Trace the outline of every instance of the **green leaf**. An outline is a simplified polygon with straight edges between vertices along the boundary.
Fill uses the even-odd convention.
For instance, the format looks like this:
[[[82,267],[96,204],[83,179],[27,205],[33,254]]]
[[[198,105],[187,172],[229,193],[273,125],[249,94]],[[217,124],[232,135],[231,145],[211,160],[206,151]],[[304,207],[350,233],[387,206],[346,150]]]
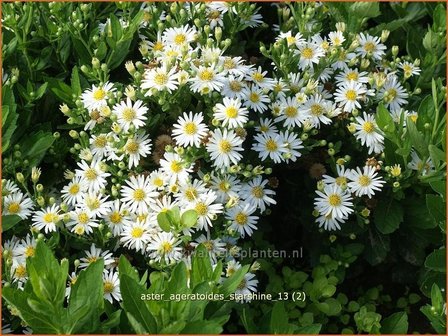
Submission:
[[[167,212],[162,212],[157,215],[157,221],[161,229],[166,232],[170,232],[171,230],[171,225],[168,217]]]
[[[81,87],[79,74],[78,67],[76,66],[74,66],[72,70],[71,79],[71,87],[73,92],[76,96],[80,96],[82,92],[82,88]]]
[[[373,18],[379,16],[381,13],[379,7],[379,3],[377,2],[357,2],[352,4],[351,4],[349,8],[349,11],[358,18]]]
[[[100,322],[100,316],[104,309],[103,288],[103,280],[102,276],[104,268],[104,259],[100,259],[92,263],[85,270],[81,271],[74,285],[72,286],[69,300],[68,309],[71,320],[71,324],[70,329],[71,333],[91,333],[98,329]]]
[[[221,334],[223,330],[223,327],[219,323],[206,320],[202,321],[196,321],[187,323],[185,327],[182,329],[181,333],[184,334]]]
[[[126,275],[136,281],[139,281],[139,276],[138,272],[130,263],[127,258],[123,255],[121,255],[119,261],[118,268],[120,276],[122,275]]]
[[[381,333],[384,334],[407,334],[408,330],[408,317],[406,313],[404,312],[397,312],[386,318],[381,321]]]
[[[284,303],[279,301],[274,304],[271,314],[270,327],[270,333],[275,334],[284,334],[288,333],[289,329],[288,322],[288,315],[285,309],[284,304]]]
[[[389,234],[395,231],[403,220],[403,210],[400,204],[393,199],[387,200],[383,199],[379,201],[374,213],[374,221],[376,226],[381,233],[385,234]]]
[[[38,166],[40,162],[43,158],[46,152],[53,144],[55,140],[51,132],[46,132],[41,130],[30,134],[21,141],[20,144],[21,148],[23,148],[22,157],[28,159],[30,167]]]
[[[244,266],[243,266],[239,269],[230,277],[224,280],[223,284],[221,285],[219,289],[220,293],[224,294],[225,297],[235,292],[238,286],[244,278],[246,274],[249,270],[250,265],[246,265]]]
[[[123,306],[126,312],[132,315],[135,319],[144,329],[146,333],[155,334],[157,331],[157,325],[156,321],[153,316],[148,309],[145,301],[141,300],[141,295],[146,293],[146,289],[142,286],[134,279],[125,274],[120,274],[120,288],[122,296],[123,302]],[[134,330],[138,333],[140,330]]]
[[[313,324],[313,325],[297,327],[299,328],[295,329],[294,333],[298,335],[317,334],[319,334],[322,327],[322,325],[320,324]]]
[[[445,162],[446,160],[446,153],[440,149],[436,146],[432,145],[429,145],[428,148],[429,154],[436,168],[437,168],[440,166],[440,162]]]
[[[385,108],[383,104],[379,104],[377,110],[377,112],[375,116],[376,122],[378,126],[386,135],[389,139],[395,143],[396,143],[395,124],[391,115],[389,111]]]
[[[446,215],[445,213],[446,209],[446,205],[442,197],[437,195],[431,194],[427,194],[426,197],[426,204],[429,212],[436,222],[437,223],[444,222],[446,219]]]
[[[195,225],[196,225],[198,219],[198,215],[196,211],[192,209],[184,212],[181,217],[181,224],[182,228],[189,228],[194,226]]]
[[[75,107],[74,101],[72,96],[74,92],[73,92],[72,88],[60,80],[55,78],[48,77],[44,77],[45,81],[48,82],[48,87],[53,93],[56,97],[60,99],[69,106],[74,107]]]
[[[4,232],[12,228],[13,227],[23,219],[20,216],[16,215],[3,215],[2,218],[2,222],[1,224],[2,228],[2,232]]]
[[[422,157],[426,157],[429,155],[428,144],[423,135],[421,132],[419,132],[415,124],[409,116],[407,119],[406,125],[407,127],[407,131],[410,137],[412,145],[420,155]]]
[[[136,333],[136,334],[145,335],[149,333],[143,326],[140,322],[137,321],[131,313],[127,312],[126,311],[126,315],[131,326],[133,328]]]
[[[202,243],[196,249],[192,258],[191,283],[193,287],[200,283],[204,281],[209,281],[213,274],[212,268],[208,251]]]
[[[49,83],[45,83],[43,84],[36,90],[34,99],[32,100],[37,100],[41,98],[44,94],[46,91],[48,84]]]
[[[426,267],[435,271],[442,272],[446,272],[446,250],[447,249],[443,248],[441,249],[435,250],[430,254],[427,257],[425,261],[425,267]]]
[[[434,26],[434,30],[436,31],[440,28],[444,30],[446,30],[446,9],[444,5],[440,3],[441,4],[438,4],[434,10],[433,14]]]
[[[367,238],[366,247],[364,251],[364,255],[366,260],[372,265],[376,265],[382,262],[386,257],[390,248],[390,238],[388,235],[384,235],[380,233],[374,229],[370,229],[366,238]]]
[[[440,180],[442,181],[433,181],[429,183],[432,189],[439,194],[440,194],[445,201],[446,197],[446,181],[444,180]]]

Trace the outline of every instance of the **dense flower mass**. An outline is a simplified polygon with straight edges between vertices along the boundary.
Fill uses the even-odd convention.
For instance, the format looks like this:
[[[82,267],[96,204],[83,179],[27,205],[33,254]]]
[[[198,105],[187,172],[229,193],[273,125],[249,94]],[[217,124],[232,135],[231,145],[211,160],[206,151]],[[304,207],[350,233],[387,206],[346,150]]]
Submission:
[[[17,215],[29,224],[31,232],[13,237],[2,243],[9,267],[8,281],[22,290],[28,279],[26,259],[34,255],[38,239],[46,239],[54,244],[71,240],[84,251],[70,276],[65,293],[69,297],[81,271],[99,259],[104,260],[103,281],[104,299],[112,304],[123,301],[117,267],[120,254],[129,254],[154,270],[170,270],[183,261],[187,267],[189,285],[192,271],[192,251],[204,245],[214,268],[222,271],[217,278],[221,284],[243,266],[238,253],[262,225],[259,219],[269,215],[277,203],[278,180],[270,175],[279,167],[308,169],[314,192],[311,208],[315,221],[310,230],[343,232],[346,227],[368,222],[371,206],[385,190],[396,192],[404,175],[421,179],[436,171],[432,154],[422,155],[417,146],[405,142],[405,134],[423,137],[416,129],[419,116],[408,104],[416,93],[409,78],[421,75],[420,60],[405,56],[398,58],[398,50],[387,45],[389,31],[352,31],[344,21],[323,29],[322,24],[308,18],[299,25],[274,25],[272,44],[260,45],[255,57],[240,50],[245,46],[233,46],[232,35],[250,28],[264,27],[264,19],[254,4],[217,2],[175,4],[173,8],[145,2],[139,9],[138,22],[123,13],[95,24],[95,32],[111,46],[110,39],[120,36],[113,46],[120,53],[120,39],[136,37],[140,55],[130,54],[116,67],[129,77],[112,75],[110,59],[102,55],[106,42],[98,43],[91,55],[91,64],[83,64],[73,81],[80,87],[59,106],[69,129],[71,163],[51,190],[38,183],[42,172],[35,167],[31,175],[32,189],[28,188],[23,175],[2,180],[2,215]],[[234,293],[247,295],[257,291],[256,266],[244,275]],[[384,162],[386,151],[397,160],[391,164]],[[318,3],[309,6],[315,14],[323,4]],[[394,135],[401,146],[392,147],[390,138]],[[288,16],[280,4],[274,4],[281,15]]]

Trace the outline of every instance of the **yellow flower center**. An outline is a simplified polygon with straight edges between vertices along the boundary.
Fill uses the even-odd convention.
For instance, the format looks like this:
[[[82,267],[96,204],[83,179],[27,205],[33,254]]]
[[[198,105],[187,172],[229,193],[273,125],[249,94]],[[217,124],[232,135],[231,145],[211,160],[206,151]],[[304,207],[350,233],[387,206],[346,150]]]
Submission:
[[[294,44],[296,40],[297,39],[293,36],[288,36],[287,38],[286,36],[287,44],[289,45]]]
[[[27,274],[26,269],[27,268],[23,265],[19,265],[15,270],[15,274],[14,272],[16,278],[25,278]]]
[[[89,209],[92,210],[98,209],[100,206],[100,202],[98,198],[88,198],[86,204]]]
[[[89,217],[86,213],[82,212],[83,213],[78,214],[78,222],[81,224],[85,225],[89,221]]]
[[[230,187],[230,184],[226,181],[221,181],[218,186],[221,191],[225,192],[229,191]]]
[[[47,223],[51,223],[57,221],[58,217],[58,215],[50,212],[49,213],[45,213],[43,216],[43,221]]]
[[[164,47],[161,41],[156,41],[158,42],[154,43],[153,50],[154,51],[162,51]]]
[[[184,126],[184,130],[187,135],[192,135],[196,134],[197,130],[197,127],[195,123],[193,122],[186,122]]]
[[[201,202],[199,202],[195,207],[195,209],[199,216],[203,216],[207,214],[208,207],[207,206],[207,205]]]
[[[90,264],[97,261],[98,259],[98,257],[96,256],[92,256],[88,258],[87,259],[88,263]]]
[[[351,80],[358,80],[358,73],[356,72],[350,72],[346,75],[346,79],[350,81]]]
[[[246,279],[243,278],[243,279],[238,286],[237,289],[241,290],[245,288],[246,286]]]
[[[396,165],[392,166],[392,167],[390,171],[392,176],[397,177],[401,174],[401,166],[399,165]]]
[[[163,185],[163,180],[161,178],[157,177],[156,177],[153,182],[154,185],[158,187],[162,187]]]
[[[254,81],[258,82],[262,82],[264,80],[264,76],[261,73],[257,72],[253,74],[252,73],[252,77]]]
[[[232,69],[236,67],[236,64],[232,58],[226,58],[224,62],[223,63],[224,68],[228,70],[228,69]]]
[[[106,92],[101,88],[98,89],[93,92],[93,98],[98,101],[103,100],[105,98],[106,94]]]
[[[375,48],[375,44],[371,42],[367,42],[366,44],[365,42],[364,49],[367,52],[373,52]]]
[[[114,224],[118,224],[120,223],[122,219],[122,215],[117,211],[113,212],[110,216],[110,221]]]
[[[301,56],[307,59],[311,59],[314,55],[314,53],[313,49],[312,49],[308,47],[306,48],[304,48],[301,54]]]
[[[98,175],[97,174],[96,170],[92,168],[88,168],[85,172],[84,175],[87,180],[92,181],[96,179]]]
[[[347,182],[347,178],[344,176],[340,176],[335,179],[337,181],[335,181],[338,186],[341,186],[346,184]]]
[[[199,78],[203,81],[211,81],[214,77],[214,75],[212,71],[205,69],[199,74]]]
[[[252,188],[252,195],[257,198],[262,198],[264,196],[264,192],[262,187],[260,186],[256,186]]]
[[[182,171],[182,166],[180,162],[176,161],[172,161],[171,164],[171,168],[170,166],[171,170],[175,173],[178,173]]]
[[[253,92],[249,95],[249,100],[254,103],[258,103],[260,101],[260,97],[257,93]]]
[[[137,202],[143,201],[146,196],[145,191],[142,189],[136,189],[133,194],[134,200],[139,201]]]
[[[245,213],[239,212],[235,217],[235,222],[240,225],[244,225],[247,224],[248,217]]]
[[[341,197],[337,194],[331,194],[328,199],[329,204],[334,207],[340,205],[342,200],[341,201]]]
[[[185,194],[186,198],[190,201],[192,201],[196,199],[197,197],[197,190],[195,188],[191,187],[191,188],[186,189]]]
[[[319,116],[322,115],[323,111],[323,109],[321,105],[317,104],[313,104],[310,109],[312,114],[315,116]]]
[[[24,253],[26,257],[30,257],[34,256],[35,252],[35,248],[32,246],[27,246]]]
[[[220,14],[221,13],[217,10],[215,10],[211,11],[208,15],[208,17],[211,21],[212,20],[219,18]]]
[[[389,101],[393,101],[396,97],[397,95],[397,91],[393,88],[390,89],[386,92],[388,92],[388,96],[387,94]]]
[[[103,135],[102,135],[95,138],[94,143],[95,146],[99,148],[104,148],[106,146],[107,142],[107,137]]]
[[[347,90],[345,95],[347,99],[347,100],[351,101],[355,101],[357,97],[357,94],[355,90],[350,89],[348,90]]]
[[[277,144],[273,139],[270,139],[266,141],[266,146],[265,144],[266,150],[267,150],[272,152],[277,150],[278,149],[278,145]]]
[[[374,132],[375,128],[374,124],[372,123],[374,122],[367,121],[363,124],[362,128],[366,133],[370,133]]]
[[[137,153],[139,149],[139,145],[136,141],[132,140],[130,140],[126,145],[126,151],[131,154],[133,154]]]
[[[80,225],[76,225],[75,229],[74,227],[74,232],[79,235],[83,235],[85,231],[85,230],[84,226]]]
[[[134,238],[141,238],[143,236],[144,230],[140,227],[134,227],[131,231],[131,236]]]
[[[232,80],[229,84],[230,89],[235,92],[240,92],[242,88],[241,83],[235,80],[233,82]]]
[[[183,34],[177,34],[174,39],[175,44],[179,45],[184,43],[186,40],[186,36]]]
[[[127,122],[131,122],[136,117],[136,113],[134,109],[132,108],[124,108],[122,114],[122,119],[123,119]]]
[[[103,286],[104,290],[105,295],[106,294],[109,294],[113,292],[114,288],[114,284],[113,283],[109,281],[105,281]]]
[[[155,84],[160,85],[165,85],[168,81],[168,77],[167,75],[162,73],[159,73],[154,76],[154,80]]]
[[[238,114],[238,110],[233,106],[230,106],[226,108],[225,113],[228,118],[236,118]]]
[[[364,175],[360,176],[358,181],[360,185],[360,186],[365,187],[369,185],[371,181],[371,179],[367,176]]]
[[[13,202],[9,204],[8,208],[8,212],[12,214],[15,214],[19,212],[21,208],[19,203],[15,202]]]
[[[214,246],[212,242],[211,241],[207,241],[203,243],[207,250],[211,251],[212,250]]]
[[[290,118],[296,117],[298,112],[297,108],[293,106],[289,106],[287,107],[286,107],[284,112],[287,117]]]
[[[160,249],[163,253],[168,253],[172,251],[173,249],[173,247],[171,243],[166,241],[162,243]]]
[[[230,142],[226,140],[221,140],[219,144],[219,148],[221,152],[226,154],[230,152],[232,148],[232,146]]]

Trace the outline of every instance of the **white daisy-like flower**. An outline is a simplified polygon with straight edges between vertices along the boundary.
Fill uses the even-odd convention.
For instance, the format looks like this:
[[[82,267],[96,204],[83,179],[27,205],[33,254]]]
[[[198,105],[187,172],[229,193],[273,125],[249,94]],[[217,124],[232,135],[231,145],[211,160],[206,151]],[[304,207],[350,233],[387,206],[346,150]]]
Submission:
[[[123,230],[120,235],[121,235],[120,242],[123,243],[123,246],[137,251],[141,251],[143,253],[146,249],[147,244],[152,237],[150,233],[150,227],[148,221],[142,221],[138,220],[136,221],[131,221],[125,225]]]
[[[243,89],[244,106],[253,110],[257,112],[261,113],[267,110],[270,100],[267,94],[262,89],[255,85],[251,86]]]
[[[314,62],[315,64],[319,63],[320,58],[324,56],[325,54],[324,50],[316,44],[311,42],[306,42],[297,46],[298,50],[296,52],[300,57],[299,63],[299,67],[302,71],[309,67],[312,68]]]
[[[126,185],[122,186],[121,190],[122,202],[126,204],[126,207],[128,207],[129,211],[136,213],[146,213],[149,208],[149,204],[155,202],[155,198],[159,195],[149,183],[149,178],[142,175],[138,175],[136,176],[132,176],[126,181]]]
[[[103,274],[103,285],[104,299],[105,299],[111,303],[113,303],[113,299],[114,300],[121,303],[122,299],[120,288],[120,283],[118,274],[119,273],[112,270],[106,270]]]
[[[235,57],[223,56],[224,57],[220,57],[220,59],[219,63],[229,75],[240,76],[244,76],[249,72],[252,67],[253,66],[244,64],[244,62],[243,58],[239,56]],[[240,77],[242,81],[242,79],[244,77]]]
[[[281,114],[277,117],[275,119],[276,122],[283,121],[284,127],[288,127],[301,126],[308,117],[304,110],[300,106],[299,102],[293,97],[289,97],[285,98],[280,98],[280,108]]]
[[[344,41],[345,41],[345,37],[343,36],[343,32],[339,31],[333,32],[335,31],[331,32],[330,32],[328,37],[332,46],[337,46],[335,47],[341,46]]]
[[[208,129],[207,125],[203,123],[204,118],[202,112],[196,113],[194,114],[190,111],[188,115],[185,111],[182,116],[179,116],[177,123],[173,125],[173,129],[172,133],[173,137],[178,145],[185,147],[189,146],[200,147],[202,139],[208,134]]]
[[[175,195],[176,198],[182,206],[190,206],[197,200],[198,200],[200,195],[206,193],[207,189],[204,183],[201,180],[195,179],[193,181],[187,180],[179,183],[179,191]]]
[[[352,193],[359,197],[366,195],[370,198],[375,194],[375,191],[380,191],[382,187],[385,183],[382,179],[378,174],[375,167],[369,166],[365,166],[362,171],[358,166],[355,170],[351,170],[351,171],[348,177],[351,182],[348,183],[348,187],[349,187]]]
[[[149,183],[152,189],[154,189],[160,191],[165,189],[165,185],[168,183],[169,177],[167,174],[159,169],[159,170],[152,171],[149,176]]]
[[[86,184],[88,191],[93,192],[100,192],[100,190],[106,187],[107,183],[106,178],[111,174],[106,172],[102,169],[103,162],[94,160],[89,165],[86,161],[82,160],[83,161],[77,163],[80,169],[76,169],[76,176],[81,177],[82,181]]]
[[[235,292],[237,298],[241,298],[242,299],[237,301],[242,302],[247,302],[251,301],[251,295],[257,291],[258,280],[256,279],[254,274],[252,273],[246,273],[237,288]]]
[[[336,230],[340,230],[341,228],[340,224],[344,223],[347,219],[349,217],[341,217],[343,218],[335,217],[333,218],[331,214],[327,216],[323,215],[319,216],[316,220],[319,225],[319,227],[324,227],[325,230],[331,231]]]
[[[175,66],[168,70],[166,63],[163,66],[146,70],[141,84],[141,89],[149,89],[145,94],[146,96],[150,96],[154,94],[154,91],[161,91],[165,90],[170,93],[175,90],[176,90],[179,84]]]
[[[128,212],[126,204],[120,202],[120,200],[114,200],[109,210],[105,216],[103,216],[104,220],[108,224],[111,231],[114,236],[119,236],[123,230],[124,226],[130,219],[128,215]]]
[[[229,277],[233,275],[237,270],[241,268],[241,264],[237,261],[234,259],[232,259],[228,261],[226,268],[226,277]]]
[[[316,192],[319,197],[315,198],[315,202],[314,202],[316,210],[323,216],[331,216],[331,218],[342,218],[346,217],[354,211],[353,208],[352,198],[350,194],[334,183],[333,185],[326,185],[323,191],[316,190]]]
[[[37,242],[31,235],[27,234],[25,238],[24,239],[20,241],[19,245],[17,248],[17,258],[21,259],[25,259],[34,256]]]
[[[69,205],[75,206],[81,202],[84,194],[88,189],[88,187],[84,180],[81,176],[75,176],[68,185],[64,186],[61,192],[63,201]]]
[[[170,264],[176,262],[182,258],[182,248],[177,246],[182,242],[175,237],[169,232],[161,232],[156,235],[152,236],[148,244],[147,249],[149,253],[149,257],[154,260],[159,262],[163,260],[166,264]]]
[[[276,41],[278,41],[284,39],[286,40],[288,46],[300,46],[305,43],[306,43],[306,41],[301,33],[296,33],[298,34],[293,35],[291,31],[289,31],[284,33],[282,32],[276,37]]]
[[[333,177],[328,175],[324,175],[322,176],[323,180],[324,183],[330,185],[335,184],[340,187],[344,189],[347,186],[349,174],[350,174],[350,170],[345,170],[345,166],[337,164],[336,166],[337,176],[338,177]]]
[[[413,149],[411,152],[411,160],[408,164],[408,167],[413,170],[419,171],[423,176],[433,172],[434,170],[434,165],[430,157],[424,163],[423,161]]]
[[[207,7],[207,14],[206,14],[209,24],[210,28],[213,29],[218,26],[222,27],[224,25],[223,18],[223,13],[218,10]]]
[[[298,158],[302,156],[302,155],[299,150],[304,148],[302,140],[300,139],[296,133],[287,130],[284,132],[280,132],[280,135],[286,151],[286,155],[283,155],[285,162],[289,162],[289,160],[295,162]]]
[[[223,209],[223,205],[220,203],[215,203],[217,196],[214,191],[210,190],[205,194],[199,195],[198,199],[193,202],[192,207],[197,213],[198,217],[197,228],[200,230],[204,229],[208,231],[209,227],[213,227],[212,220],[216,219],[218,214],[222,213]]]
[[[378,128],[375,119],[374,115],[370,115],[363,111],[363,117],[359,116],[355,118],[356,122],[355,124],[356,131],[354,134],[358,141],[359,139],[361,143],[369,148],[369,154],[374,153],[381,153],[384,148],[384,137],[382,133]]]
[[[244,76],[234,77],[233,75],[229,75],[224,79],[223,84],[224,84],[221,90],[221,93],[223,97],[235,98],[239,98],[241,100],[245,98],[245,94],[244,89],[248,87],[247,86],[244,80]]]
[[[243,139],[237,136],[235,132],[231,130],[224,129],[223,132],[221,129],[217,129],[213,132],[207,147],[207,151],[209,152],[210,156],[213,161],[213,165],[219,168],[224,168],[229,167],[231,163],[237,164],[242,157],[242,156],[239,152],[243,151],[242,145]]]
[[[133,166],[138,167],[141,157],[147,157],[151,152],[152,143],[151,145],[151,140],[148,135],[141,132],[136,134],[131,138],[130,136],[124,146],[124,151],[129,157],[128,167],[130,170]]]
[[[93,228],[100,226],[97,221],[92,214],[90,214],[87,210],[80,208],[74,210],[69,213],[70,217],[70,221],[66,223],[67,227],[71,228],[71,231],[81,236],[93,232]]]
[[[199,92],[202,94],[207,94],[213,91],[219,91],[223,87],[225,78],[223,74],[217,71],[214,65],[206,67],[201,65],[197,69],[192,63],[192,67],[196,73],[195,77],[189,79],[190,87],[193,92]]]
[[[353,69],[347,68],[340,73],[335,78],[337,83],[341,84],[345,82],[355,81],[356,82],[365,84],[369,82],[368,73],[364,71],[363,72],[359,72],[357,68]]]
[[[106,250],[104,251],[100,248],[98,248],[92,243],[89,250],[84,251],[86,257],[80,258],[80,262],[79,267],[81,269],[87,268],[90,264],[99,260],[99,259],[103,259],[105,269],[109,269],[114,266],[113,265],[115,261],[113,255],[110,251]]]
[[[283,138],[278,134],[274,133],[260,133],[255,136],[254,139],[257,142],[253,144],[252,149],[258,153],[259,158],[264,161],[268,157],[274,161],[274,163],[279,163],[283,161],[282,154],[288,152],[283,142]]]
[[[275,195],[275,192],[265,187],[268,182],[268,179],[263,180],[261,176],[258,176],[253,179],[247,183],[242,185],[240,193],[241,198],[246,201],[260,209],[263,213],[266,209],[266,205],[275,204],[277,203],[271,196]]]
[[[260,133],[267,133],[265,134],[273,133],[277,133],[277,128],[273,120],[269,118],[264,118],[266,119],[261,119],[257,122],[259,122],[259,125],[255,127],[255,131],[259,132]]]
[[[192,172],[193,164],[187,164],[179,154],[175,153],[165,152],[164,158],[160,160],[161,170],[169,176],[169,183],[173,185],[176,181],[183,182],[187,180],[190,172]]]
[[[320,123],[327,125],[331,123],[331,119],[328,118],[325,114],[328,108],[328,102],[319,94],[315,94],[308,99],[303,106],[303,111],[308,115],[308,120],[312,123],[315,128],[320,128]]]
[[[27,219],[30,215],[34,206],[34,205],[31,199],[20,191],[7,195],[3,200],[3,215],[18,215],[23,219]]]
[[[211,187],[216,193],[218,202],[223,203],[227,202],[230,198],[234,198],[234,199],[238,198],[238,193],[241,188],[240,181],[235,177],[231,175],[223,174],[213,174],[211,177]]]
[[[409,95],[399,82],[397,76],[391,74],[387,79],[380,91],[381,97],[386,104],[384,105],[392,111],[396,111],[401,109],[401,106],[407,104],[407,99]]]
[[[242,238],[246,235],[251,236],[254,230],[258,229],[257,228],[256,224],[259,217],[257,216],[253,216],[253,214],[256,210],[256,206],[248,203],[241,203],[229,209],[226,213],[226,219],[233,221],[229,228],[238,232]]]
[[[59,211],[60,211],[59,205],[53,204],[52,206],[42,210],[38,211],[34,214],[32,219],[33,223],[32,226],[40,231],[44,230],[45,233],[53,232],[57,231],[56,226],[60,219]]]
[[[14,181],[8,180],[2,180],[2,196],[7,196],[20,190],[16,183]]]
[[[356,50],[356,53],[362,57],[372,57],[373,59],[380,60],[385,54],[385,50],[387,49],[385,45],[381,43],[380,37],[375,37],[368,34],[360,33],[358,37],[359,42],[359,46]]]
[[[101,193],[95,192],[88,192],[83,195],[80,204],[79,202],[79,207],[85,209],[94,217],[102,217],[108,212],[112,202],[106,200],[110,197]]]
[[[195,241],[191,242],[192,246],[196,247],[201,244],[203,244],[207,250],[210,258],[214,265],[217,261],[217,257],[221,257],[225,255],[226,251],[226,247],[225,249],[226,244],[219,238],[213,239],[211,239],[210,234],[210,232],[207,232],[207,237],[203,234],[197,238],[196,239]]]
[[[360,109],[362,105],[358,102],[362,97],[362,95],[366,94],[367,90],[362,83],[360,83],[353,81],[345,82],[335,91],[334,97],[335,101],[339,103],[340,107],[346,112],[352,112],[355,108]]]
[[[219,103],[215,106],[215,110],[214,117],[218,120],[222,121],[222,126],[226,127],[231,128],[243,127],[248,120],[248,110],[244,107],[242,107],[241,101],[237,98],[235,99],[224,97],[223,104]]]
[[[131,125],[136,129],[140,128],[144,126],[147,119],[146,115],[148,111],[148,107],[143,106],[143,101],[137,100],[134,104],[130,98],[127,98],[126,101],[122,101],[116,104],[113,108],[113,112],[117,117],[117,123],[119,124],[123,131],[128,132],[131,126]]]
[[[108,152],[111,150],[109,145],[108,144],[108,134],[101,134],[97,135],[94,135],[89,139],[90,147],[91,154],[93,155],[95,159],[99,160],[103,159],[104,156],[107,156]]]
[[[154,220],[157,221],[157,215],[172,209],[177,206],[178,206],[178,202],[176,200],[172,200],[171,196],[165,195],[160,199],[156,199],[156,203],[152,203],[151,202],[150,207],[153,212],[150,214],[152,215]]]
[[[83,92],[81,96],[81,100],[85,108],[91,111],[100,109],[102,107],[107,105],[108,95],[116,90],[113,86],[113,83],[106,82],[103,86],[92,85],[92,88],[87,90]]]
[[[28,274],[26,268],[26,261],[24,260],[17,260],[17,262],[12,265],[11,269],[11,273],[13,280],[13,282],[17,282],[19,287],[19,288],[23,288],[23,284],[28,280]]]
[[[268,72],[263,70],[260,66],[258,69],[251,69],[251,70],[246,76],[246,80],[251,81],[256,85],[261,88],[265,90],[271,91],[273,88],[275,84],[275,80],[271,78],[266,77],[266,76]]]
[[[402,69],[406,79],[412,76],[413,75],[419,75],[421,71],[421,69],[413,64],[407,61],[403,61],[398,64],[398,66]]]
[[[184,26],[180,27],[167,28],[163,34],[162,39],[165,45],[170,45],[176,48],[180,49],[185,46],[190,44],[191,42],[195,41],[196,30],[194,26],[190,28],[189,24]]]

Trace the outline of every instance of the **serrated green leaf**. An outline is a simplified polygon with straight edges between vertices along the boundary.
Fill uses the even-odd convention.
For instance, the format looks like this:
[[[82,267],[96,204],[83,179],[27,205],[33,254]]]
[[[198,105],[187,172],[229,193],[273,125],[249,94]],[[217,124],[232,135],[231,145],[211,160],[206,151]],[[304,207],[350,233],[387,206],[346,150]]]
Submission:
[[[397,312],[388,317],[381,321],[381,333],[384,334],[407,334],[408,332],[408,318],[406,313],[404,312]]]
[[[433,251],[431,254],[430,253],[427,257],[425,261],[425,267],[426,267],[432,270],[440,272],[446,272],[446,250],[447,249],[444,248]]]
[[[4,232],[12,228],[21,221],[22,221],[22,218],[20,216],[16,215],[3,215],[2,218],[1,227],[2,225],[2,232]]]

